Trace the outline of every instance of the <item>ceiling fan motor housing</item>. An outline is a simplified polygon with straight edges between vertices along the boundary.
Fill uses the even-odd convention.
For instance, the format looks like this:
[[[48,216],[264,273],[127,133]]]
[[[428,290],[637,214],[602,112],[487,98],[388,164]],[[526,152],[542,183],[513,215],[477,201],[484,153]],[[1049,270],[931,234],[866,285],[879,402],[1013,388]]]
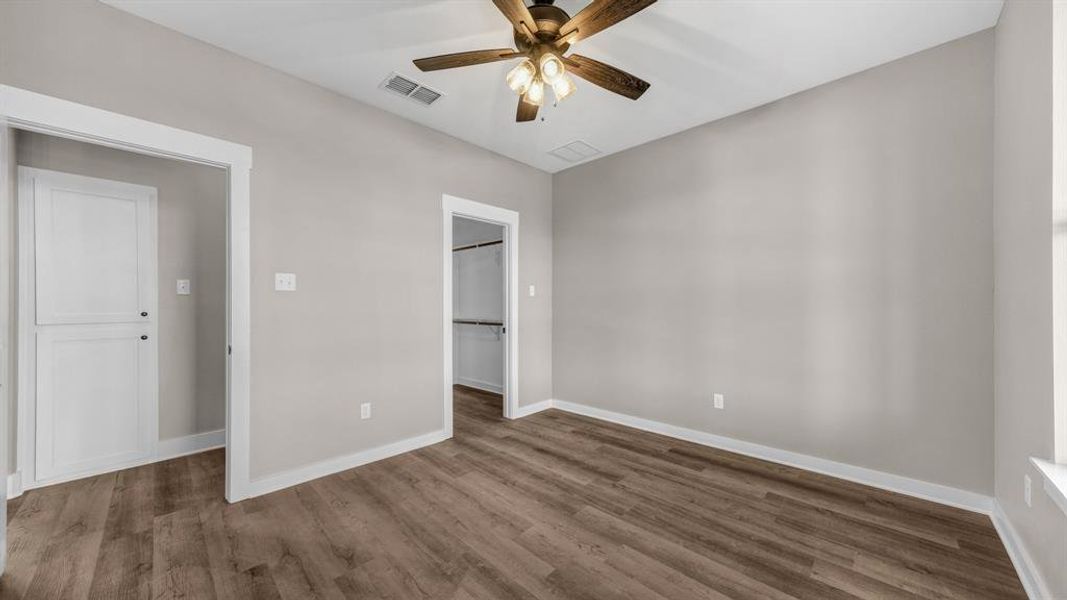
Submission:
[[[558,38],[560,29],[566,22],[570,20],[570,16],[563,10],[553,5],[554,0],[535,0],[534,4],[528,8],[531,15],[536,23],[536,37],[543,42],[552,42]],[[533,46],[522,32],[516,30],[514,35],[516,46],[520,51],[528,52]]]

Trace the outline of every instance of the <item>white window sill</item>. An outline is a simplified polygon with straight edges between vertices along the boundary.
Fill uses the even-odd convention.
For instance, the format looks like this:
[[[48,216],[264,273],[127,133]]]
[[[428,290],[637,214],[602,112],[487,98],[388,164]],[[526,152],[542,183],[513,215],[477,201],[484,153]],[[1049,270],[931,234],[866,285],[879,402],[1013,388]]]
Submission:
[[[1041,473],[1044,479],[1044,488],[1046,492],[1065,514],[1067,514],[1067,465],[1053,463],[1042,459],[1031,457],[1031,462]]]

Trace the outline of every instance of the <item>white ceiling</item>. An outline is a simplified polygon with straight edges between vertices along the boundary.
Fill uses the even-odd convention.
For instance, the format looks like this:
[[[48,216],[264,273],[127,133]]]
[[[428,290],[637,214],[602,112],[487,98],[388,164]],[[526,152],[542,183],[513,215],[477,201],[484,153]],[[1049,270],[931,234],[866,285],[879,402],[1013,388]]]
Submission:
[[[779,99],[785,96],[996,25],[1003,0],[662,0],[620,24],[576,44],[574,51],[613,65],[651,82],[651,89],[636,103],[577,79],[578,91],[557,107],[545,106],[534,123],[514,123],[517,99],[504,84],[510,61],[423,74],[412,65],[411,59],[466,50],[509,47],[513,44],[510,26],[489,0],[102,0],[108,4],[319,85],[549,172],[555,172],[574,165],[547,153],[575,139],[590,143],[606,155]],[[384,91],[378,87],[393,70],[447,94],[430,108]],[[573,17],[589,0],[556,0]]]

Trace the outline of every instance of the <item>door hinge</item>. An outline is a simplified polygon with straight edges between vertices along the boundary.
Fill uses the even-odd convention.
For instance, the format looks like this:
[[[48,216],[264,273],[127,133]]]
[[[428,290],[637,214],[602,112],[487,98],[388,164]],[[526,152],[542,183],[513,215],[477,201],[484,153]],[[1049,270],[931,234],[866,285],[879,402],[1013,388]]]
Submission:
[[[233,346],[229,345],[227,347],[227,355],[232,355],[232,347]]]

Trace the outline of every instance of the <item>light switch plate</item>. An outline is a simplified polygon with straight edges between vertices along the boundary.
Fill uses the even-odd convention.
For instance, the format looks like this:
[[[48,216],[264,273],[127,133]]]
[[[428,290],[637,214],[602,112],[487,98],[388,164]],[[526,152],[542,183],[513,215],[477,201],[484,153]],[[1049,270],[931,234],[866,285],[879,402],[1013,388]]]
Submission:
[[[293,273],[275,273],[275,291],[296,291],[296,275]]]
[[[361,403],[361,419],[371,419],[371,403]]]
[[[176,283],[176,291],[177,295],[191,295],[191,287],[190,280],[186,279],[179,279]]]

